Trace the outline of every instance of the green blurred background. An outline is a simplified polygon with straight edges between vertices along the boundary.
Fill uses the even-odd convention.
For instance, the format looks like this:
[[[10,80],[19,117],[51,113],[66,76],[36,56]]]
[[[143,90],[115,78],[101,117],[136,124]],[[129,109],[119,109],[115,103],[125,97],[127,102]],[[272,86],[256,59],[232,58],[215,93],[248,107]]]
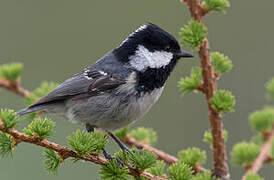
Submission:
[[[46,80],[61,82],[75,73],[92,63],[121,42],[126,36],[143,23],[152,22],[162,27],[178,38],[179,28],[190,19],[186,5],[181,4],[179,0],[162,0],[116,1],[88,0],[77,1],[69,0],[0,0],[0,64],[12,62],[23,62],[25,66],[22,76],[22,85],[27,89],[31,90],[40,85],[41,81]],[[250,138],[252,134],[247,121],[248,114],[253,110],[263,107],[266,102],[264,95],[264,84],[274,73],[274,62],[272,58],[274,37],[273,11],[274,1],[262,1],[249,0],[231,1],[232,7],[228,9],[226,15],[215,13],[206,17],[206,21],[209,31],[209,38],[212,50],[217,50],[230,56],[235,66],[231,73],[223,76],[219,82],[219,87],[231,90],[237,99],[236,112],[227,114],[224,118],[225,127],[229,132],[228,153],[236,142]],[[158,133],[159,139],[157,147],[174,155],[180,150],[188,147],[197,146],[208,151],[208,162],[207,167],[211,168],[212,156],[207,144],[203,143],[202,139],[204,131],[209,128],[208,114],[205,102],[205,98],[201,95],[191,94],[181,99],[177,86],[177,81],[183,76],[188,75],[191,67],[199,64],[197,54],[195,59],[181,61],[170,78],[163,94],[159,101],[145,117],[133,126],[153,127]],[[65,180],[84,179],[99,179],[97,174],[98,166],[90,163],[79,162],[75,165],[67,160],[55,176],[48,174],[45,170],[43,164],[42,148],[27,144],[21,144],[16,148],[13,160],[9,159],[0,159],[0,179],[16,180],[43,179]],[[56,123],[55,134],[51,139],[61,144],[66,144],[66,136],[70,135],[74,130],[81,127],[67,122],[61,118],[52,116]],[[24,101],[15,95],[0,89],[0,108],[10,108],[18,110],[24,107]],[[240,179],[244,170],[230,165],[232,179]],[[260,172],[266,179],[272,179],[273,173],[270,166],[266,165]],[[117,150],[117,146],[110,144],[109,149]],[[21,123],[20,128],[27,124],[26,120]]]

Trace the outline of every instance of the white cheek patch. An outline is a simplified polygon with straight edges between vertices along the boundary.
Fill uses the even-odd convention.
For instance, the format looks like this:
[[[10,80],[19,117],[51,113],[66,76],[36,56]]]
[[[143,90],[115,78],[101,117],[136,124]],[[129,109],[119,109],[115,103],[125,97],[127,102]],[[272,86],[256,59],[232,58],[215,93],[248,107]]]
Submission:
[[[139,45],[137,49],[135,54],[129,57],[129,61],[130,65],[139,71],[142,71],[148,68],[148,67],[153,68],[160,68],[165,66],[169,64],[173,57],[173,54],[169,52],[161,51],[150,52],[148,49],[141,45]]]

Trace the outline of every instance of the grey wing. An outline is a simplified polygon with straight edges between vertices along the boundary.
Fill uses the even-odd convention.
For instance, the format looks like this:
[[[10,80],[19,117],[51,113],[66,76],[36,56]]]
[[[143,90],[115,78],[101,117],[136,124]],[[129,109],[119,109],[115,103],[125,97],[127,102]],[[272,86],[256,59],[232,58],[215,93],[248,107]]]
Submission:
[[[99,93],[107,92],[108,91],[116,88],[120,85],[125,83],[126,82],[103,72],[95,70],[86,70],[82,72],[75,75],[63,83],[52,91],[46,96],[38,100],[37,102],[30,106],[31,107],[32,107],[43,104],[59,101],[65,100],[71,98],[83,98],[96,95]]]

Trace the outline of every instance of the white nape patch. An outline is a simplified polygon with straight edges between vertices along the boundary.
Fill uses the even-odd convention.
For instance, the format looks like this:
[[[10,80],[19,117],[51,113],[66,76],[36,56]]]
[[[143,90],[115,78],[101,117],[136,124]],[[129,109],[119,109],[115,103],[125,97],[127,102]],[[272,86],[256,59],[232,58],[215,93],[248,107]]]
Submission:
[[[147,25],[143,25],[141,26],[136,30],[130,34],[129,35],[123,42],[122,40],[122,44],[121,42],[120,46],[124,44],[124,43],[128,41],[129,38],[133,36],[140,31],[141,31],[147,28]]]
[[[91,72],[89,70],[85,70],[84,73],[84,77],[89,80],[90,80],[94,79],[91,77],[90,78],[88,73]]]
[[[129,57],[129,61],[130,65],[140,71],[142,71],[148,68],[148,67],[153,68],[160,68],[165,66],[169,64],[173,57],[173,54],[169,52],[164,51],[160,51],[150,52],[148,49],[141,45],[139,45],[134,55],[133,55]]]
[[[108,74],[102,71],[98,71],[101,75],[106,76]]]

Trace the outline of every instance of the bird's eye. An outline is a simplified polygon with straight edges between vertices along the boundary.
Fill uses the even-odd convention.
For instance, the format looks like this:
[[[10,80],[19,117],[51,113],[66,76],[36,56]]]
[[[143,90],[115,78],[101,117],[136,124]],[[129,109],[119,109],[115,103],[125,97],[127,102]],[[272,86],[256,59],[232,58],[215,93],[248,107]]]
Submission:
[[[170,51],[171,49],[171,47],[170,46],[166,46],[165,49],[165,51]]]

